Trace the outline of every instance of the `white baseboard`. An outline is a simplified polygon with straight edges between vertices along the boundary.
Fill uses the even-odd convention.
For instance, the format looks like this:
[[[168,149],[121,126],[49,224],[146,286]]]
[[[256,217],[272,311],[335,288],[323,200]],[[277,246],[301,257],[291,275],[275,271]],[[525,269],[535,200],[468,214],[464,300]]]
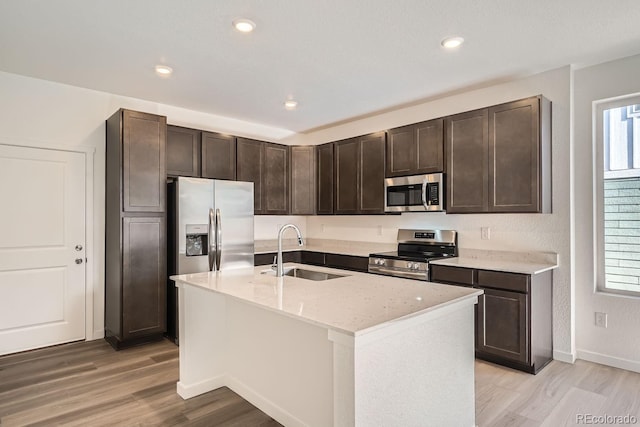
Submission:
[[[94,330],[93,335],[91,338],[87,338],[87,340],[95,340],[104,338],[104,329],[99,329],[101,330]]]
[[[553,359],[556,360],[563,362],[572,364],[575,363],[576,358],[576,354],[574,353],[569,353],[556,350],[554,350],[553,353]]]
[[[184,399],[188,399],[197,396],[224,386],[226,385],[226,376],[220,376],[218,377],[212,378],[193,384],[187,385],[180,381],[177,384],[177,393]]]
[[[622,369],[640,373],[640,361],[635,361],[616,357],[584,350],[577,350],[578,358],[584,360],[609,366]]]
[[[289,427],[303,427],[308,425],[287,411],[267,399],[245,384],[233,377],[227,375],[226,380],[226,386],[238,394],[265,413],[267,414],[280,423]]]

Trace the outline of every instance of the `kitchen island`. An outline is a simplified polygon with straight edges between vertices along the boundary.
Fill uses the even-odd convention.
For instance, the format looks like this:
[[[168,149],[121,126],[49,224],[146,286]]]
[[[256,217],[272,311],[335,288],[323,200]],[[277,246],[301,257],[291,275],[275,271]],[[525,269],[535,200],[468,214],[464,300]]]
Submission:
[[[174,276],[179,292],[180,336],[180,380],[177,385],[179,395],[187,399],[226,385],[285,426],[441,426],[473,426],[475,422],[474,379],[474,305],[481,290],[318,267],[287,264],[288,269],[295,267],[342,276],[320,281],[286,276],[279,278],[264,273],[265,267]]]

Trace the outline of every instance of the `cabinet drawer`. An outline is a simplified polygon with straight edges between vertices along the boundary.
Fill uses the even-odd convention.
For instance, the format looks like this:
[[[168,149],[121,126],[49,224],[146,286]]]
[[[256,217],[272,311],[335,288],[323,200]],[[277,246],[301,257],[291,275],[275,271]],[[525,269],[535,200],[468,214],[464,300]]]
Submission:
[[[255,254],[254,257],[254,264],[255,266],[266,265],[272,265],[275,254],[273,253],[262,253],[260,254]]]
[[[474,285],[474,269],[436,265],[429,265],[430,277],[429,281],[472,286]]]
[[[301,258],[301,262],[304,264],[323,266],[325,265],[325,254],[321,252],[302,251]]]
[[[356,256],[335,254],[327,253],[325,256],[326,266],[336,268],[366,272],[368,271],[368,257],[360,257]]]
[[[477,285],[483,287],[506,290],[524,293],[529,293],[530,285],[530,276],[521,274],[491,271],[485,270],[478,270]]]
[[[277,255],[276,251],[271,253],[263,253],[254,255],[254,266],[265,265],[272,265]],[[297,263],[301,263],[301,251],[288,251],[283,253],[283,263],[292,262]]]

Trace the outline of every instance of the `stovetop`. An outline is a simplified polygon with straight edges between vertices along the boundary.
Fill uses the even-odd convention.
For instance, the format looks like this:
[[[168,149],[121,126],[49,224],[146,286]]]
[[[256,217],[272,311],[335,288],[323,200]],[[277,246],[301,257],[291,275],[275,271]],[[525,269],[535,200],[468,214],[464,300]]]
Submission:
[[[377,274],[427,281],[429,274],[429,261],[449,257],[457,257],[457,232],[452,230],[425,230],[399,229],[398,234],[398,244],[396,251],[369,254],[368,271]]]

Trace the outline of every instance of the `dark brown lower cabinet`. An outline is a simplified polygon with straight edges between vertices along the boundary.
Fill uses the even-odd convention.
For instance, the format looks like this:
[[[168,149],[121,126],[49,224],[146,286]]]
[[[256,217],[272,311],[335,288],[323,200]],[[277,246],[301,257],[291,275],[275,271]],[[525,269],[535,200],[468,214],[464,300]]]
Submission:
[[[301,251],[301,263],[311,265],[326,266],[326,254],[321,252]]]
[[[283,253],[283,262],[293,262],[305,264],[350,270],[363,272],[367,272],[368,268],[368,257],[353,256],[349,255],[327,253],[311,251],[289,251]],[[271,265],[276,254],[274,251],[273,253],[256,254],[254,260],[255,265]]]
[[[430,265],[430,281],[465,286],[472,286],[484,290],[484,294],[479,297],[476,309],[476,357],[485,360],[535,374],[552,360],[552,271],[532,275],[436,265]]]
[[[122,270],[121,281],[110,275],[106,287],[106,295],[109,303],[105,306],[105,338],[114,348],[119,349],[162,338],[166,328],[166,251],[165,232],[166,228],[164,216],[140,217],[127,216],[122,218]]]
[[[254,259],[254,266],[267,265],[272,265],[277,254],[274,252],[272,253],[267,253],[255,254]],[[300,251],[288,251],[283,253],[283,262],[292,262],[299,263],[301,262]]]
[[[529,363],[527,319],[529,312],[527,295],[515,292],[490,289],[486,288],[482,296],[478,297],[477,314],[477,320],[476,352],[500,357],[525,364]]]
[[[347,255],[327,253],[325,255],[325,265],[328,267],[364,272],[368,272],[368,257],[363,257]]]

